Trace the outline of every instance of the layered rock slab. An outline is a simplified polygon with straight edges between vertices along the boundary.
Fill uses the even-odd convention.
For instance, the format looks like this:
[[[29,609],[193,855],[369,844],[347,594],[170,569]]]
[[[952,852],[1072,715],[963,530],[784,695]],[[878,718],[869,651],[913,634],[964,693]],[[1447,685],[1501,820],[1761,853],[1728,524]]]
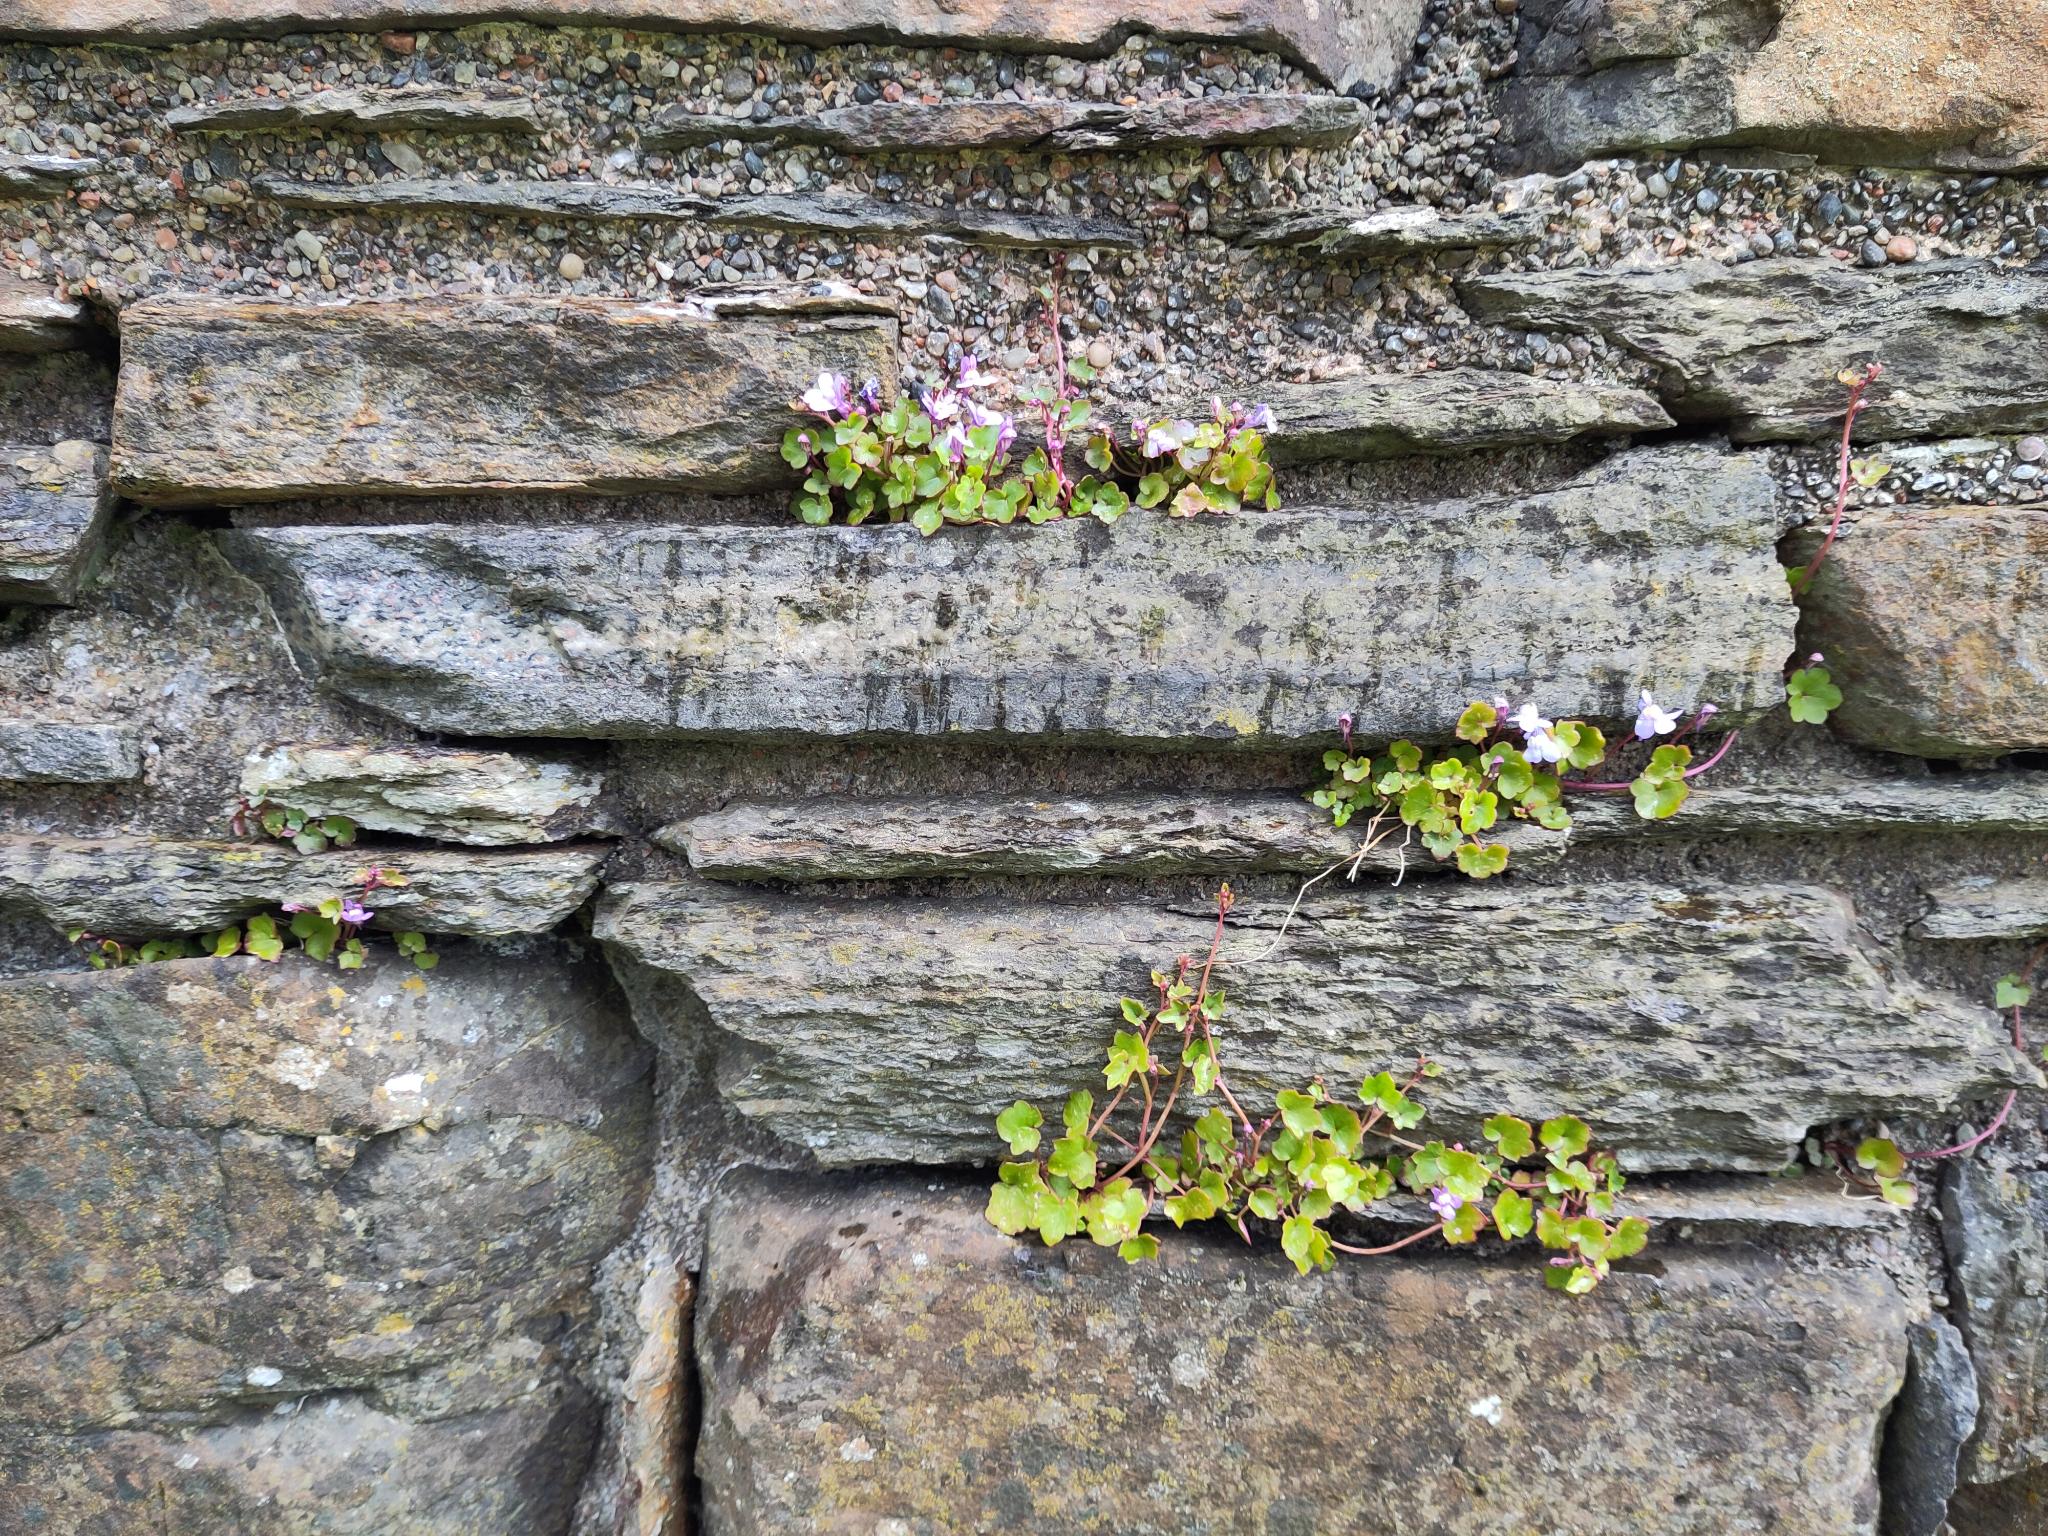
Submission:
[[[1276,52],[1340,88],[1391,83],[1415,38],[1423,12],[1419,0],[1122,0],[1109,5],[1076,0],[834,0],[483,0],[116,0],[0,0],[0,37],[166,42],[221,34],[263,35],[322,30],[370,30],[397,25],[446,27],[491,20],[680,31],[757,32],[812,41],[883,41],[1033,52],[1107,53],[1132,32],[1152,32],[1170,40],[1230,44]]]
[[[592,894],[609,847],[570,844],[542,849],[466,852],[441,849],[338,849],[303,856],[284,843],[130,838],[86,839],[0,836],[0,909],[34,914],[62,928],[77,927],[123,939],[215,929],[288,902],[315,904],[328,897],[359,894],[371,866],[405,875],[408,885],[378,888],[372,904],[377,928],[492,937],[545,932],[575,911]]]
[[[352,1533],[559,1532],[590,1437],[591,1403],[577,1376],[595,1359],[591,1282],[595,1264],[626,1235],[646,1187],[651,1109],[647,1053],[624,1019],[602,967],[543,944],[516,958],[453,949],[429,978],[388,954],[354,975],[306,962],[193,961],[0,981],[0,1178],[11,1196],[0,1238],[0,1466],[0,1512],[9,1530],[119,1530],[139,1486],[173,1530],[318,1529]]]
[[[1689,892],[1625,883],[1528,891],[1480,884],[1380,891],[1307,904],[1282,939],[1283,905],[1242,906],[1231,918],[1217,962],[1232,1008],[1224,1049],[1237,1090],[1262,1100],[1320,1073],[1339,1090],[1424,1053],[1444,1064],[1432,1101],[1439,1131],[1467,1135],[1502,1105],[1524,1117],[1579,1112],[1633,1167],[1779,1169],[1811,1127],[1849,1115],[1934,1110],[2039,1079],[1991,1010],[1916,986],[1863,947],[1847,900],[1812,886],[1758,886]],[[711,1048],[719,1091],[742,1114],[824,1163],[987,1161],[997,1151],[992,1118],[1017,1098],[1052,1104],[1100,1078],[1117,996],[1143,992],[1150,969],[1205,950],[1214,917],[1169,903],[861,902],[732,892],[696,880],[610,885],[599,903],[595,933],[670,983],[643,1011],[642,1028],[677,1056]]]
[[[426,87],[397,89],[368,87],[329,90],[302,95],[228,98],[194,103],[171,110],[164,119],[173,130],[221,133],[299,131],[327,128],[399,132],[498,133],[530,138],[540,131],[538,110],[526,95],[501,95]]]
[[[114,431],[114,476],[121,495],[162,504],[212,504],[369,492],[418,495],[484,490],[748,490],[782,483],[779,449],[794,391],[824,368],[895,384],[895,323],[869,313],[835,314],[825,305],[794,314],[726,313],[683,303],[531,298],[427,298],[310,305],[203,298],[152,299],[125,310]]]
[[[2048,1172],[2011,1169],[1971,1158],[1953,1164],[1941,1188],[1942,1232],[1960,1305],[1956,1317],[1974,1363],[1979,1401],[1976,1432],[1964,1450],[1963,1477],[1972,1483],[1995,1483],[2048,1465]]]
[[[821,1188],[757,1176],[729,1189],[713,1213],[697,1336],[706,1410],[698,1457],[708,1528],[720,1536],[829,1530],[1020,1529],[1062,1534],[1104,1528],[1148,1536],[1230,1525],[1265,1531],[1399,1530],[1437,1536],[1549,1529],[1565,1508],[1579,1536],[1872,1533],[1878,1510],[1871,1448],[1904,1371],[1904,1307],[1883,1274],[1864,1264],[1807,1272],[1751,1250],[1659,1251],[1656,1271],[1618,1274],[1579,1306],[1542,1291],[1536,1254],[1487,1266],[1446,1258],[1361,1262],[1303,1280],[1278,1254],[1168,1233],[1159,1261],[1135,1268],[1075,1242],[1051,1252],[1005,1239],[982,1221],[980,1192],[907,1181]]]
[[[132,780],[142,773],[142,738],[135,727],[0,718],[0,782],[95,784]]]
[[[1873,389],[1856,431],[1860,440],[2035,429],[2048,414],[2048,272],[1951,259],[1874,272],[1823,258],[1765,258],[1731,268],[1703,258],[1646,268],[1496,274],[1459,282],[1458,296],[1474,317],[1515,327],[1596,334],[1657,369],[1660,401],[1680,422],[1724,424],[1737,441],[1795,440],[1838,432],[1845,398],[1838,371],[1881,359],[1889,372]]]
[[[1137,741],[1275,742],[1329,737],[1344,712],[1365,740],[1438,733],[1468,698],[1536,689],[1555,713],[1614,719],[1646,680],[1671,697],[1713,699],[1738,719],[1780,698],[1793,612],[1772,547],[1779,522],[1769,470],[1757,459],[1687,448],[1624,455],[1560,490],[1509,500],[1174,520],[1135,511],[1117,523],[949,529],[927,540],[908,527],[250,528],[220,535],[224,551],[268,590],[301,659],[330,689],[429,729],[496,735],[651,737],[1040,734]]]
[[[0,445],[0,603],[67,604],[74,601],[96,557],[115,503],[108,484],[108,455],[105,445],[68,438],[53,445],[20,444]]]
[[[315,816],[345,816],[360,828],[481,846],[553,842],[608,829],[609,822],[597,805],[605,785],[602,775],[570,763],[529,758],[507,753],[394,746],[283,744],[253,756],[242,771],[242,792],[247,799],[291,807]]]
[[[1803,602],[1802,638],[1827,656],[1830,672],[1843,684],[1843,705],[1829,717],[1829,728],[1862,745],[1935,758],[1984,757],[2048,746],[2048,675],[2037,660],[2048,645],[2048,584],[2040,575],[2048,550],[2048,507],[1921,505],[1861,512],[1832,549]],[[1795,549],[1810,548],[1818,533],[1809,533]]]

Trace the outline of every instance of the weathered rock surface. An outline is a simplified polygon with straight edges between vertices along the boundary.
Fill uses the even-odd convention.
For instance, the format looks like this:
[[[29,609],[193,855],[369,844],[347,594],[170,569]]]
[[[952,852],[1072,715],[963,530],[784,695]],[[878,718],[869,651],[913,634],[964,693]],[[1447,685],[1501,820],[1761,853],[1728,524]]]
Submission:
[[[2048,413],[2048,271],[2008,270],[1966,260],[1942,260],[1877,272],[1849,267],[1828,258],[1767,258],[1730,268],[1703,258],[1654,268],[1505,273],[1461,281],[1458,296],[1476,317],[1517,328],[1593,333],[1658,367],[1661,402],[1682,423],[1724,423],[1738,442],[1800,439],[1838,432],[1845,394],[1836,376],[1845,367],[1880,358],[1889,372],[1875,387],[1856,431],[1861,440],[2036,428]]]
[[[42,154],[0,154],[0,196],[49,196],[59,194],[71,182],[98,170],[102,163],[95,157],[70,157]]]
[[[34,354],[75,349],[83,344],[87,331],[84,306],[75,300],[54,297],[45,286],[31,284],[11,274],[0,275],[0,354]]]
[[[1508,90],[1506,128],[1528,158],[1563,169],[1595,157],[1706,145],[1761,146],[1816,154],[1841,162],[2003,172],[2048,164],[2048,83],[2039,64],[2048,27],[2048,5],[2039,0],[1765,0],[1532,0],[1523,7],[1522,72]]]
[[[1975,1434],[1965,1452],[1964,1479],[1980,1483],[1996,1482],[2048,1464],[2048,1173],[2011,1171],[1968,1157],[1952,1164],[1941,1188],[1942,1230],[1959,1305],[1956,1318],[1970,1349],[1980,1402]]]
[[[668,149],[729,141],[818,144],[862,153],[980,148],[1057,152],[1270,144],[1331,147],[1346,143],[1360,132],[1369,117],[1355,98],[1290,93],[1168,98],[1130,103],[1054,100],[887,101],[831,108],[797,117],[778,117],[759,122],[691,112],[680,102],[659,112],[641,139],[649,148]]]
[[[1863,745],[1936,758],[1981,757],[2048,746],[2048,677],[2035,660],[2048,640],[2048,586],[2040,573],[2048,552],[2048,507],[1921,505],[1865,511],[1831,550],[1803,604],[1802,637],[1826,655],[1831,673],[1843,683],[1844,703],[1829,718],[1829,728]]]
[[[1540,240],[1545,232],[1546,210],[1534,206],[1499,212],[1488,210],[1449,215],[1427,205],[1409,205],[1381,211],[1335,208],[1292,212],[1243,220],[1225,230],[1248,244],[1297,248],[1312,256],[1333,261],[1390,259],[1443,252],[1489,250],[1527,245]]]
[[[242,774],[242,794],[252,800],[265,800],[322,816],[345,815],[362,828],[483,846],[552,842],[609,829],[597,803],[604,787],[602,775],[571,764],[502,753],[407,747],[290,745],[280,745],[251,759]]]
[[[1686,892],[1628,883],[1528,891],[1474,885],[1360,893],[1308,905],[1279,943],[1283,906],[1244,906],[1233,917],[1218,961],[1235,1020],[1224,1045],[1236,1085],[1263,1100],[1318,1073],[1341,1086],[1424,1053],[1445,1063],[1433,1101],[1445,1133],[1466,1133],[1502,1103],[1524,1116],[1573,1110],[1635,1167],[1773,1169],[1787,1162],[1810,1126],[1855,1114],[1937,1109],[2036,1079],[1993,1012],[1888,975],[1857,940],[1848,902],[1817,887],[1757,887]],[[1140,904],[1062,906],[964,901],[856,902],[733,893],[691,880],[611,885],[600,902],[595,933],[608,944],[678,981],[669,1006],[640,1021],[651,1036],[681,1054],[709,1027],[719,1032],[718,1087],[740,1111],[830,1165],[896,1160],[986,1162],[993,1153],[992,1117],[1017,1098],[1053,1102],[1099,1077],[1117,997],[1141,989],[1150,969],[1204,948],[1212,921],[1196,909]]]
[[[1564,1509],[1576,1536],[1719,1536],[1743,1530],[1821,1536],[1874,1532],[1878,1498],[1871,1449],[1904,1369],[1904,1307],[1873,1266],[1804,1273],[1752,1251],[1660,1251],[1656,1272],[1618,1274],[1582,1306],[1558,1305],[1540,1289],[1535,1253],[1485,1266],[1446,1257],[1356,1263],[1304,1281],[1277,1253],[1168,1233],[1159,1261],[1136,1268],[1077,1243],[1049,1252],[1004,1238],[982,1221],[980,1191],[905,1181],[822,1189],[764,1177],[737,1183],[714,1214],[697,1337],[706,1418],[698,1459],[709,1528],[723,1536],[831,1530],[1112,1530],[1146,1536],[1210,1529],[1409,1532],[1445,1536],[1552,1529]],[[1594,1384],[1560,1414],[1562,1383]]]
[[[0,603],[66,604],[73,601],[95,558],[115,501],[108,484],[108,452],[104,445],[71,438],[53,445],[18,444],[0,445]]]
[[[86,840],[0,836],[0,907],[43,917],[60,927],[80,926],[119,938],[166,935],[216,928],[288,901],[308,903],[357,890],[371,865],[406,874],[410,884],[375,892],[376,927],[476,936],[542,933],[573,913],[592,892],[609,847],[578,845],[519,851],[461,852],[439,849],[339,849],[302,856],[283,843],[181,841],[145,838]]]
[[[1747,785],[1700,780],[1679,816],[1663,821],[1644,821],[1621,798],[1598,798],[1572,804],[1574,838],[1595,840],[1613,837],[1795,831],[1814,833],[1879,830],[1887,827],[2022,832],[2048,831],[2048,773],[2016,772],[1875,777],[1820,772]]]
[[[117,782],[136,778],[142,773],[142,737],[137,727],[63,722],[32,719],[0,719],[0,782],[62,783],[85,784]]]
[[[1277,53],[1341,89],[1360,82],[1378,86],[1393,80],[1416,35],[1423,8],[1414,0],[1121,0],[1038,0],[1023,6],[1004,0],[663,0],[418,0],[65,0],[0,0],[0,37],[166,42],[220,34],[267,35],[320,30],[372,30],[389,25],[446,26],[515,18],[567,26],[618,26],[698,32],[758,32],[812,41],[885,41],[1033,52],[1107,53],[1132,32],[1149,32],[1174,41],[1228,43]]]
[[[2048,935],[2048,878],[1999,878],[1988,876],[1972,876],[1929,890],[1930,911],[1914,925],[1916,934],[1933,939],[1980,940],[2030,938]]]
[[[1737,719],[1780,698],[1792,609],[1772,546],[1778,519],[1769,470],[1756,459],[1688,448],[1624,455],[1562,489],[1513,500],[1176,520],[1135,512],[1113,526],[975,527],[924,539],[907,527],[248,528],[219,536],[231,559],[266,586],[302,659],[334,690],[429,729],[485,734],[620,737],[1050,734],[1127,740],[1265,742],[1329,737],[1345,711],[1366,740],[1439,733],[1467,698],[1536,688],[1557,713],[1612,718],[1645,682],[1675,698],[1714,698]]]
[[[10,1192],[0,1262],[0,1527],[12,1531],[317,1531],[376,1536],[563,1532],[595,1416],[578,1375],[594,1361],[592,1269],[627,1233],[649,1181],[649,1062],[600,966],[541,945],[516,957],[452,950],[428,978],[391,956],[354,975],[305,962],[193,961],[0,981],[0,1184]]]
[[[1973,1368],[1961,1333],[1946,1319],[1937,1315],[1914,1324],[1908,1333],[1908,1366],[1905,1385],[1893,1407],[1884,1437],[1880,1466],[1885,1536],[1941,1536],[1956,1486],[1959,1457],[1976,1424],[1978,1397]]]
[[[370,87],[329,90],[305,95],[232,98],[197,102],[171,110],[164,119],[173,130],[215,132],[289,132],[328,128],[406,132],[489,132],[529,138],[540,131],[539,115],[533,101],[525,95],[495,95],[433,87],[397,88]]]
[[[683,304],[531,297],[514,299],[414,299],[314,306],[214,299],[144,301],[124,312],[113,470],[122,495],[169,504],[236,502],[369,491],[429,495],[474,490],[742,490],[780,484],[786,469],[778,455],[793,385],[827,368],[893,383],[896,367],[895,325],[867,314],[802,318],[710,314]]]
[[[1174,796],[1138,793],[1044,799],[965,797],[942,800],[884,798],[733,803],[662,827],[652,837],[658,846],[686,855],[693,869],[721,879],[809,881],[965,874],[1136,873],[1289,871],[1311,873],[1358,854],[1365,822],[1343,831],[1297,794]],[[1527,823],[1497,828],[1516,868],[1539,867],[1559,859],[1567,840]],[[1374,877],[1406,871],[1409,878],[1441,868],[1424,852],[1402,859],[1396,839],[1368,853],[1359,868]]]
[[[681,191],[666,183],[577,183],[534,180],[471,181],[453,178],[393,178],[361,183],[312,182],[266,172],[253,179],[257,193],[287,206],[326,210],[377,210],[387,212],[468,212],[511,217],[675,221],[801,233],[834,233],[859,237],[942,238],[1007,248],[1105,247],[1131,249],[1144,244],[1133,226],[1105,220],[956,206],[894,202],[850,194],[766,193],[747,197],[717,198]]]
[[[2034,1536],[2048,1524],[2048,1466],[1993,1485],[1962,1485],[1951,1500],[1951,1518],[1955,1529],[1971,1536]]]
[[[1269,435],[1269,457],[1278,465],[1332,459],[1375,459],[1414,454],[1458,454],[1481,448],[1561,442],[1580,436],[1616,436],[1668,428],[1673,421],[1652,396],[1623,386],[1544,379],[1471,368],[1408,374],[1359,374],[1302,383],[1277,382],[1260,387],[1255,396],[1272,407],[1277,425]]]

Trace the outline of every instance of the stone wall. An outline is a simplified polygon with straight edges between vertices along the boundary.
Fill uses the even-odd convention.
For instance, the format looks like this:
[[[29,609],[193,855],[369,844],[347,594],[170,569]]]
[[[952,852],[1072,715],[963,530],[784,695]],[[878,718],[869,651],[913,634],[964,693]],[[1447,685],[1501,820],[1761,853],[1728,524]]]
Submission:
[[[492,0],[0,0],[0,1531],[28,1536],[745,1536],[759,1532],[1747,1533],[2035,1533],[2048,1480],[2048,1138],[2038,1071],[1988,1002],[2048,932],[2048,592],[2048,8],[1970,0],[1126,0],[1121,4]],[[1653,1241],[1588,1298],[1547,1294],[1538,1250],[1410,1249],[1300,1279],[1272,1242],[1164,1231],[1155,1265],[1004,1239],[980,1217],[997,1110],[1091,1080],[1122,994],[1205,941],[1224,878],[1234,1069],[1250,1092],[1437,1057],[1439,1121],[1464,1136],[1491,1107],[1581,1112],[1628,1165]],[[1107,411],[1201,413],[1212,395],[1272,403],[1283,507],[1229,517],[949,529],[802,526],[784,508],[789,397],[825,368],[905,386],[977,354],[1013,402],[1055,363],[1040,288],[1051,281]],[[1302,798],[1340,732],[1443,740],[1467,698],[1505,694],[1625,730],[1638,689],[1719,708],[1741,742],[1668,824],[1590,796],[1569,838],[1514,828],[1510,874],[1479,885],[1384,847],[1294,903],[1302,881],[1358,847]],[[362,968],[234,954],[92,970],[65,931],[161,940],[349,889],[388,868]],[[1977,1130],[2018,1089],[2002,1134],[1966,1159],[1921,1165],[1911,1211],[1848,1189],[1819,1146],[1871,1133],[1934,1148]],[[1885,462],[1810,591],[1787,586],[1832,510],[1844,367],[1883,360],[1856,450]],[[299,849],[236,821],[245,801],[352,819],[353,846]],[[1822,650],[1847,697],[1825,728],[1786,718],[1786,663]],[[397,953],[395,931],[430,935],[432,970]]]

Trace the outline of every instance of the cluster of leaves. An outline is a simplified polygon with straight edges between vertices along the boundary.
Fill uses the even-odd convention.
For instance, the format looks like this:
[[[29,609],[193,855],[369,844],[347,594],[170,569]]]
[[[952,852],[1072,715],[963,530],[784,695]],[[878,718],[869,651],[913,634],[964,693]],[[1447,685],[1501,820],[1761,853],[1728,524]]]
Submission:
[[[1505,718],[1506,703],[1473,701],[1455,726],[1459,745],[1429,759],[1413,742],[1396,741],[1376,755],[1335,749],[1323,756],[1331,780],[1309,796],[1341,828],[1361,813],[1369,818],[1365,848],[1397,833],[1416,836],[1436,860],[1454,859],[1461,873],[1483,879],[1505,870],[1509,849],[1484,837],[1506,816],[1562,831],[1572,824],[1561,798],[1566,788],[1629,788],[1641,817],[1661,820],[1674,814],[1687,798],[1691,748],[1678,742],[1655,745],[1637,778],[1625,785],[1578,785],[1559,778],[1559,767],[1585,771],[1607,761],[1608,743],[1601,729],[1580,720],[1549,721],[1527,706],[1512,719]],[[1643,739],[1676,729],[1675,718],[1659,710],[1645,693]]]
[[[250,836],[252,826],[270,837],[291,843],[298,852],[310,854],[326,851],[330,846],[347,847],[355,842],[358,827],[350,818],[339,816],[318,817],[292,807],[261,801],[243,800],[230,821],[231,830],[238,837]]]
[[[1426,1115],[1413,1090],[1439,1070],[1424,1059],[1404,1084],[1383,1071],[1359,1085],[1359,1109],[1331,1100],[1320,1080],[1277,1094],[1274,1112],[1255,1123],[1228,1085],[1216,1031],[1228,1005],[1223,990],[1209,985],[1231,893],[1225,886],[1208,958],[1198,975],[1184,958],[1173,973],[1153,972],[1153,1000],[1125,999],[1103,1072],[1110,1098],[1099,1111],[1092,1091],[1078,1090],[1065,1101],[1058,1134],[1043,1155],[1045,1116],[1027,1101],[1015,1102],[995,1122],[1014,1160],[1002,1163],[985,1214],[1006,1235],[1035,1232],[1048,1246],[1082,1233],[1134,1263],[1157,1255],[1159,1239],[1142,1228],[1157,1213],[1177,1226],[1221,1220],[1251,1242],[1254,1223],[1277,1225],[1282,1249],[1302,1274],[1332,1265],[1335,1254],[1374,1255],[1439,1236],[1452,1245],[1476,1243],[1490,1229],[1506,1242],[1533,1235],[1553,1255],[1545,1269],[1548,1285],[1577,1295],[1594,1288],[1613,1262],[1642,1250],[1648,1223],[1614,1213],[1625,1179],[1613,1155],[1595,1150],[1585,1122],[1567,1114],[1535,1125],[1505,1112],[1483,1122],[1484,1150],[1410,1136]],[[1403,1191],[1427,1200],[1435,1222],[1383,1248],[1360,1247],[1340,1240],[1327,1225],[1340,1210],[1359,1217]],[[1203,1098],[1209,1105],[1181,1126]]]
[[[1806,666],[1795,668],[1787,679],[1788,707],[1791,718],[1796,722],[1821,725],[1843,701],[1842,690],[1833,681],[1827,668],[1818,664],[1823,658],[1816,652]]]

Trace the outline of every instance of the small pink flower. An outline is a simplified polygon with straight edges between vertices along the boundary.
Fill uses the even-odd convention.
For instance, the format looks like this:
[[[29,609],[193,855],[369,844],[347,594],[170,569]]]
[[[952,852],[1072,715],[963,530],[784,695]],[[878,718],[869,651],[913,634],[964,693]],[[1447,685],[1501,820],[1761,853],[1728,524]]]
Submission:
[[[286,913],[297,914],[310,909],[303,904],[292,902],[283,902],[280,909]]]
[[[370,920],[374,915],[373,911],[364,907],[360,902],[352,898],[345,898],[342,903],[340,914],[342,922],[354,925],[360,925]]]
[[[935,422],[948,422],[960,413],[962,402],[956,394],[946,389],[938,389],[927,392],[922,403],[926,414]]]
[[[980,371],[979,361],[976,355],[971,351],[964,354],[960,361],[958,373],[957,387],[963,391],[991,385],[995,382],[990,376]]]
[[[849,413],[853,407],[847,380],[842,376],[827,371],[820,373],[816,382],[799,397],[799,404],[821,415],[829,417]]]
[[[1453,1218],[1464,1203],[1460,1197],[1443,1187],[1436,1187],[1431,1191],[1430,1202],[1431,1208],[1440,1220],[1448,1221]]]

